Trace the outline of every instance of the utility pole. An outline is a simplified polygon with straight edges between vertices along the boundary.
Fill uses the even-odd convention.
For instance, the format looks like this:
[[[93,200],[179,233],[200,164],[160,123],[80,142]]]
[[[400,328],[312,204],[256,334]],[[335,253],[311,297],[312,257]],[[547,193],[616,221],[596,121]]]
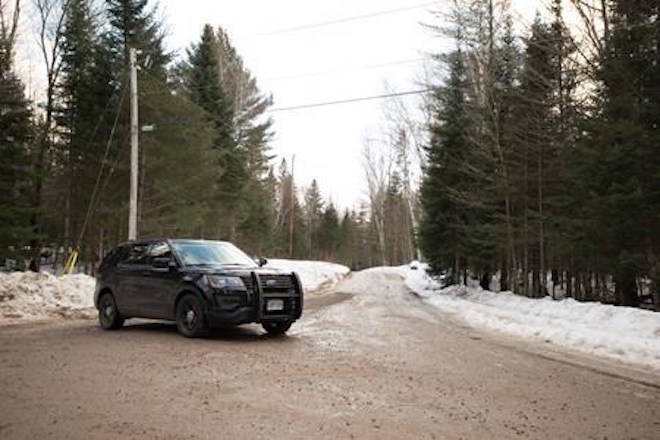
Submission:
[[[130,88],[130,109],[131,121],[130,125],[131,145],[131,163],[130,186],[129,218],[128,231],[128,240],[135,240],[137,237],[137,210],[138,188],[138,161],[139,157],[138,148],[138,105],[137,82],[136,49],[130,47],[129,52]]]
[[[289,233],[289,258],[293,258],[293,238],[294,232],[295,210],[295,203],[294,180],[294,173],[295,155],[293,155],[292,158],[291,174],[290,185],[290,210]]]

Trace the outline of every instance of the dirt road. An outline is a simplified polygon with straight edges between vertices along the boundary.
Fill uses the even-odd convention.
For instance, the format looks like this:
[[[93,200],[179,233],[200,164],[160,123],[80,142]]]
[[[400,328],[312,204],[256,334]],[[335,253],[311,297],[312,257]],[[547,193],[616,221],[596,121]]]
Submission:
[[[131,323],[118,332],[102,332],[92,320],[75,320],[0,328],[0,439],[110,439],[359,438],[435,438],[660,439],[660,377],[527,343],[481,333],[455,322],[408,293],[399,278],[393,275],[356,273],[329,292],[309,298],[305,316],[285,338],[267,338],[256,325],[217,333],[207,340],[189,340],[177,335],[174,325],[149,322]]]

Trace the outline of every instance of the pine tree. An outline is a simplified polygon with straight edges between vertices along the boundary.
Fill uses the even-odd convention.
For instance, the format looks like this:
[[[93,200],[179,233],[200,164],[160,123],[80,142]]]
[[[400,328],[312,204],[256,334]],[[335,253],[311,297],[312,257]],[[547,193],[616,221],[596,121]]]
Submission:
[[[186,71],[186,88],[193,101],[205,110],[208,118],[215,127],[213,146],[218,154],[216,187],[212,202],[215,225],[211,225],[213,236],[235,240],[238,223],[237,213],[240,206],[241,196],[248,177],[245,165],[245,156],[237,144],[235,136],[233,105],[227,90],[223,87],[221,73],[221,48],[220,43],[211,25],[205,25],[200,41],[188,51],[188,67]]]
[[[323,212],[323,201],[317,181],[313,179],[304,196],[305,239],[306,241],[306,254],[308,258],[319,258],[319,249],[316,248],[319,244],[319,230]]]
[[[29,159],[28,150],[33,134],[31,122],[31,110],[25,97],[22,83],[13,70],[12,43],[3,34],[0,39],[0,155],[0,225],[0,258],[17,258],[22,250],[34,235],[29,221],[31,213],[29,185]]]
[[[156,11],[147,7],[149,0],[106,0],[107,10],[110,28],[108,41],[113,52],[114,58],[118,66],[118,71],[126,70],[129,49],[133,48],[140,51],[142,59],[149,62],[144,63],[143,72],[153,75],[162,81],[166,79],[166,66],[171,60],[171,54],[165,51],[164,42],[165,34],[156,16]]]
[[[421,187],[421,198],[423,210],[419,232],[420,246],[424,255],[429,262],[432,272],[437,274],[448,268],[452,268],[453,281],[457,283],[461,266],[465,264],[468,248],[466,233],[465,229],[469,210],[463,202],[462,188],[467,182],[463,179],[462,168],[465,163],[467,151],[470,147],[465,129],[468,125],[464,92],[465,70],[462,53],[458,51],[451,54],[448,59],[450,71],[446,86],[436,88],[434,95],[434,118],[430,128],[431,134],[430,143],[426,150],[427,160]]]
[[[73,245],[85,217],[91,185],[87,175],[89,169],[97,169],[101,154],[102,142],[94,143],[104,106],[99,105],[99,93],[107,103],[107,95],[113,92],[108,86],[100,83],[95,64],[98,39],[94,32],[95,24],[92,18],[88,0],[74,0],[68,3],[62,35],[62,65],[57,88],[57,103],[55,109],[55,116],[59,141],[55,147],[56,151],[55,158],[58,162],[56,181],[50,183],[62,188],[62,196],[48,202],[59,205],[64,202],[63,229],[57,236],[63,235],[64,248],[68,250],[69,246]]]
[[[318,230],[318,243],[319,251],[318,258],[321,259],[330,261],[335,260],[340,238],[340,227],[338,213],[333,203],[330,202],[323,211]]]
[[[522,201],[523,293],[530,296],[544,296],[546,266],[545,261],[545,250],[546,237],[545,232],[546,214],[544,213],[547,175],[546,169],[553,156],[550,147],[556,137],[552,125],[555,89],[552,80],[555,74],[552,61],[554,52],[552,29],[537,16],[531,28],[531,34],[527,43],[521,75],[520,97],[516,117],[519,154],[522,158],[522,178],[520,182],[523,189],[520,195]],[[532,273],[532,288],[528,286],[528,276]]]
[[[651,272],[657,280],[658,231],[660,227],[656,214],[660,197],[660,165],[656,148],[660,143],[659,125],[660,121],[660,78],[658,38],[658,17],[660,6],[655,2],[636,2],[628,0],[614,0],[612,4],[612,17],[610,37],[607,41],[599,75],[603,85],[600,95],[602,110],[595,126],[584,137],[583,141],[593,152],[590,158],[590,175],[591,211],[602,245],[602,252],[609,270],[614,276],[617,302],[624,305],[638,304],[637,277]]]

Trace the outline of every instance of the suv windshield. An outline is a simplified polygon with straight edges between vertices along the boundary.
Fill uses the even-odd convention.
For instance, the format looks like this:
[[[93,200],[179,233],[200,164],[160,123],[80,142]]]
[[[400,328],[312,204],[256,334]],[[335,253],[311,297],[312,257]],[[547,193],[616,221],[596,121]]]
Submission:
[[[184,265],[228,265],[255,266],[255,262],[242,251],[231,243],[214,241],[196,241],[176,240],[171,242],[177,254],[181,259]]]

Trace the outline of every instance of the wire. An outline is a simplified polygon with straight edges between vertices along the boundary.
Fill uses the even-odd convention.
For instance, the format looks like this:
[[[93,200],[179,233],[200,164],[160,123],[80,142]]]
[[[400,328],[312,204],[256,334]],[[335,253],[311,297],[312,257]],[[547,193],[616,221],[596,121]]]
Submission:
[[[329,75],[336,73],[350,72],[376,69],[384,67],[411,64],[420,63],[427,60],[426,58],[416,58],[412,59],[407,59],[388,62],[341,68],[324,71],[311,72],[266,78],[264,81],[279,81],[292,79],[296,79]],[[141,91],[139,96],[167,95],[181,96],[182,94],[170,89],[163,90],[145,91]],[[194,91],[218,87],[215,85],[195,87],[193,89]]]
[[[325,27],[355,21],[393,14],[406,11],[418,9],[438,4],[438,0],[433,2],[429,2],[386,10],[377,11],[370,13],[336,19],[286,28],[278,29],[263,33],[253,35],[253,37],[260,37],[277,35],[302,31],[321,27]]]
[[[96,197],[98,192],[99,186],[107,158],[117,126],[126,93],[127,87],[124,86],[122,92],[118,105],[112,128],[109,135],[103,158],[90,200],[87,211],[79,236],[77,244],[77,249],[81,245],[84,234],[95,205],[97,201]]]
[[[370,96],[331,101],[313,103],[284,107],[274,108],[266,111],[271,113],[296,110],[310,108],[344,104],[358,102],[390,98],[395,97],[428,93],[433,91],[433,89],[420,89],[422,90],[417,90],[401,92],[397,92],[379,95]]]
[[[424,61],[424,58],[417,58],[415,59],[409,59],[383,63],[334,69],[332,70],[312,72],[276,77],[267,78],[263,81],[275,81],[313,77],[323,76],[331,74],[338,73],[377,69],[383,67],[393,66],[417,63]]]

